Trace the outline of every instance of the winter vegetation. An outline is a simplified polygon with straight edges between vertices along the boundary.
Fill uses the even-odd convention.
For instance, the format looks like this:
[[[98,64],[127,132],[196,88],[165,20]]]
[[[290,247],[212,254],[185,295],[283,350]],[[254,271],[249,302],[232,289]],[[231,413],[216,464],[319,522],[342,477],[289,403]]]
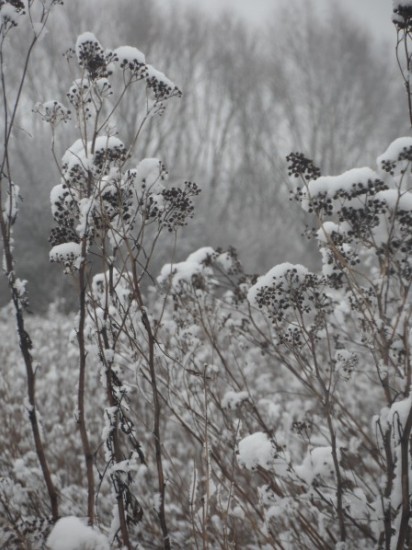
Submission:
[[[329,15],[321,20],[316,13],[317,3],[284,1],[286,8],[259,30],[246,27],[231,14],[209,17],[194,10],[195,1],[184,2],[193,9],[179,7],[179,1],[170,0],[170,12],[156,6],[156,0],[71,0],[51,13],[46,31],[33,49],[10,146],[14,159],[15,181],[24,182],[22,215],[15,227],[15,243],[21,279],[30,279],[30,302],[33,310],[43,312],[54,299],[65,296],[70,309],[76,309],[76,295],[71,293],[57,266],[48,264],[48,238],[51,224],[50,217],[44,213],[51,189],[59,179],[59,170],[50,160],[50,133],[40,118],[31,113],[35,104],[52,97],[68,107],[66,96],[73,82],[79,79],[62,55],[75,45],[78,35],[86,31],[93,32],[103,45],[117,48],[126,43],[144,52],[149,62],[176,82],[184,93],[182,100],[169,102],[167,115],[148,120],[136,146],[137,158],[159,158],[169,169],[171,182],[176,185],[183,180],[194,180],[203,191],[196,201],[196,222],[179,235],[176,260],[181,261],[194,250],[206,245],[239,248],[244,266],[250,272],[263,272],[284,259],[319,268],[317,250],[301,237],[302,228],[308,220],[297,208],[284,207],[289,197],[286,156],[291,150],[299,150],[317,161],[323,173],[336,174],[351,167],[371,164],[387,144],[409,130],[401,98],[403,91],[391,46],[379,43],[379,33],[369,36],[358,22],[350,19],[332,1]],[[125,145],[131,145],[145,105],[145,93],[124,94],[113,118]],[[20,17],[19,28],[10,33],[5,44],[16,63],[7,66],[7,77],[10,89],[18,89],[18,67],[23,66],[30,30]],[[152,266],[155,274],[169,261],[175,247],[173,236],[163,235],[159,240]],[[68,124],[56,128],[55,147],[59,160],[78,136]],[[0,305],[5,305],[7,293],[5,282],[0,279]]]
[[[0,0],[0,78],[3,102],[0,183],[1,262],[9,298],[0,312],[0,403],[0,547],[11,549],[86,550],[133,549],[402,549],[411,548],[412,347],[412,137],[387,136],[385,128],[397,111],[375,114],[384,96],[395,93],[389,68],[372,50],[369,41],[342,16],[332,30],[305,12],[298,26],[284,24],[285,50],[267,51],[240,24],[232,27],[234,43],[217,33],[221,20],[201,25],[193,12],[185,12],[186,24],[173,19],[158,42],[155,4],[141,1],[142,46],[136,39],[118,45],[128,34],[98,36],[97,21],[80,20],[74,40],[58,60],[45,31],[61,22],[76,23],[80,9],[55,0]],[[407,93],[394,102],[411,118],[412,0],[393,1],[397,60]],[[51,226],[43,244],[53,277],[45,273],[37,313],[32,313],[32,297],[38,287],[32,282],[21,239],[32,239],[29,216],[39,208],[39,227]],[[235,248],[216,246],[213,230],[220,218],[253,250],[245,253],[254,270],[244,269]],[[259,254],[274,235],[284,258],[260,269]],[[333,36],[319,74],[305,62],[305,55],[319,54]],[[46,201],[39,205],[44,187],[28,187],[41,176],[50,183]],[[39,157],[24,144],[29,132],[43,149]],[[200,51],[206,32],[217,38],[208,52]],[[332,76],[333,48],[345,53]],[[25,211],[20,197],[39,195]],[[199,169],[204,179],[201,186],[190,179]],[[170,32],[175,22],[184,33]],[[203,234],[202,246],[190,247]]]

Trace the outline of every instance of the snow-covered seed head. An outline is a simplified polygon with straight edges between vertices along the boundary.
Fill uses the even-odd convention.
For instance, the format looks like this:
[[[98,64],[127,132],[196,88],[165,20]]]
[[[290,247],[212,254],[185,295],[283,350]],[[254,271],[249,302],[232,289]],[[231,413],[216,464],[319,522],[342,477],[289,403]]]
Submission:
[[[147,65],[147,73],[146,80],[148,88],[153,91],[155,98],[156,102],[160,102],[168,99],[174,96],[181,97],[182,93],[180,89],[169,79],[162,73],[150,65]]]
[[[95,79],[101,77],[106,77],[108,73],[107,68],[107,54],[93,33],[89,32],[85,32],[77,38],[75,49],[76,54],[79,65],[87,71],[91,79]]]
[[[412,0],[393,0],[393,10],[392,21],[398,28],[402,29],[406,29],[412,26]]]

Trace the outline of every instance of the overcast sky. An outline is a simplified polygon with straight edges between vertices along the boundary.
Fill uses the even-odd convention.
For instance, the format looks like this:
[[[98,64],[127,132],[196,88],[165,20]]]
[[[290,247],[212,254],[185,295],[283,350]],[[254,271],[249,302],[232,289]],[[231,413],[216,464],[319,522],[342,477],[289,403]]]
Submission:
[[[383,37],[390,40],[394,40],[395,32],[391,22],[392,0],[340,0],[339,3],[342,8],[355,16],[360,23],[380,34]],[[285,4],[286,0],[179,0],[186,4],[192,4],[201,7],[209,12],[214,12],[226,9],[238,14],[251,22],[251,24],[258,25],[271,16],[275,9],[281,5]],[[333,0],[313,0],[313,4],[318,8],[322,10]],[[176,2],[176,0],[160,0],[165,4],[170,4]],[[308,0],[296,0],[298,4]]]

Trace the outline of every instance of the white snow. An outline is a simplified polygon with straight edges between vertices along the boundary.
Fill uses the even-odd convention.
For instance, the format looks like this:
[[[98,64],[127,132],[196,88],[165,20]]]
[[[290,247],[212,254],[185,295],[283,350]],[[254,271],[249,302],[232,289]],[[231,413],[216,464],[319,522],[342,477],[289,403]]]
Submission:
[[[257,295],[262,288],[272,286],[272,285],[276,279],[284,278],[288,272],[293,271],[300,278],[306,276],[309,272],[307,268],[300,264],[293,264],[286,262],[285,263],[279,264],[275,266],[264,275],[260,276],[255,284],[249,289],[247,297],[250,304],[253,305],[257,305]]]
[[[67,149],[62,158],[62,162],[64,165],[69,164],[73,157],[74,157],[78,158],[80,154],[84,151],[84,148],[82,139],[78,139]]]
[[[86,147],[81,139],[76,140],[65,152],[62,158],[62,163],[65,173],[69,173],[74,167],[80,167],[84,171],[90,168],[96,155],[104,156],[105,152],[114,149],[121,151],[125,150],[125,147],[122,141],[118,138],[114,136],[98,136],[94,143],[91,141],[87,142]],[[92,154],[92,149],[94,146],[94,151]]]
[[[334,233],[344,236],[351,228],[349,222],[343,222],[338,224],[334,222],[330,221],[322,222],[322,225],[317,232],[317,239],[321,242],[328,243],[328,237]]]
[[[82,60],[81,56],[82,52],[82,48],[86,42],[97,44],[99,49],[103,52],[103,49],[101,45],[93,33],[89,32],[85,32],[78,36],[78,37],[76,41],[75,50],[78,61],[80,66],[84,66],[82,64]]]
[[[68,516],[57,521],[50,534],[47,540],[47,547],[51,550],[110,550],[109,542],[105,536],[99,533],[91,527],[85,525],[83,521],[76,517],[72,516]]]
[[[157,279],[158,283],[162,285],[166,283],[170,276],[171,278],[172,288],[177,289],[182,282],[190,283],[193,277],[193,276],[201,274],[203,271],[203,266],[199,264],[186,262],[181,262],[176,264],[165,264],[161,270],[160,274]]]
[[[124,149],[125,147],[122,141],[118,138],[114,136],[100,136],[95,140],[94,149],[95,153],[104,151],[110,149]],[[92,142],[88,142],[88,150],[91,150]]]
[[[381,191],[376,194],[376,198],[385,203],[390,209],[395,210],[412,211],[412,192],[404,192],[400,193],[398,189],[390,189]]]
[[[367,186],[368,181],[373,181],[380,178],[375,171],[368,167],[362,167],[349,170],[337,176],[323,176],[309,182],[308,189],[310,197],[315,197],[320,194],[333,198],[341,191],[350,191],[354,184],[358,184],[360,183]]]
[[[209,258],[216,254],[212,247],[204,247],[189,255],[186,261],[174,264],[165,264],[161,270],[160,274],[157,279],[158,283],[162,285],[167,283],[170,277],[171,279],[171,285],[173,289],[177,290],[182,283],[191,283],[194,275],[205,275],[213,273],[210,267],[205,264]]]
[[[124,62],[132,64],[136,62],[139,64],[145,64],[145,56],[140,50],[135,47],[125,45],[117,48],[113,52],[118,58],[120,63]]]
[[[203,247],[194,252],[189,255],[186,261],[186,262],[193,263],[204,264],[204,263],[215,255],[215,251],[212,247],[208,246],[209,247]]]
[[[79,222],[77,226],[76,225],[76,230],[80,238],[82,238],[87,235],[88,232],[93,224],[93,218],[92,220],[94,209],[95,211],[96,202],[93,197],[88,197],[80,200],[78,204],[79,208]]]
[[[110,95],[114,92],[112,92],[112,87],[108,79],[106,78],[100,78],[95,81],[95,86],[99,93],[100,93],[101,97],[105,97]]]
[[[161,72],[153,67],[152,65],[147,65],[147,78],[149,79],[153,79],[163,83],[166,86],[173,89],[175,88],[175,84]]]
[[[181,95],[181,93],[177,86],[167,77],[161,72],[156,69],[151,65],[146,65],[147,71],[146,78],[149,85],[155,83],[158,88],[159,86],[162,90],[162,99],[166,99],[174,95]]]
[[[219,254],[216,258],[216,263],[220,266],[223,271],[228,272],[235,267],[234,262],[232,256],[227,252],[226,252]]]
[[[70,209],[71,205],[73,201],[78,199],[78,194],[76,190],[71,189],[69,190],[65,184],[58,184],[51,189],[50,194],[50,198],[51,208],[53,216],[59,215],[60,211],[56,205],[56,203],[61,205]]]
[[[26,288],[28,281],[26,280],[22,280],[18,278],[16,278],[14,282],[14,288],[15,288],[17,292],[19,297],[22,298],[26,293]]]
[[[132,274],[128,272],[121,273],[115,268],[112,269],[112,275],[108,269],[108,271],[94,275],[92,283],[92,288],[94,299],[97,300],[101,307],[106,309],[112,302],[113,298],[114,298],[124,305],[130,302],[131,291],[129,281],[132,280]],[[109,285],[110,281],[113,286],[110,290]]]
[[[81,255],[81,244],[74,242],[69,242],[54,246],[49,253],[49,258],[51,262],[74,263]]]
[[[266,434],[262,432],[257,432],[247,436],[239,442],[238,449],[238,460],[239,464],[247,469],[252,470],[259,466],[266,469],[270,469],[273,467],[274,457],[274,448],[272,443]]]
[[[67,149],[62,158],[62,167],[65,173],[69,173],[74,167],[81,167],[85,172],[90,165],[90,160],[86,157],[88,156],[85,150],[82,139],[78,139]],[[87,151],[90,152],[89,146]]]
[[[311,450],[305,458],[301,465],[295,467],[295,470],[299,477],[305,480],[307,484],[311,484],[316,477],[329,478],[334,474],[334,468],[332,452],[332,447],[328,446],[323,447],[317,447]]]
[[[239,408],[244,402],[248,401],[249,397],[249,393],[245,391],[239,392],[229,391],[225,393],[221,403],[223,409],[229,409],[233,410]]]
[[[78,93],[82,91],[86,91],[89,90],[91,82],[88,78],[80,78],[75,80],[74,80],[70,88],[70,92],[74,93]]]
[[[162,162],[157,158],[146,158],[140,161],[136,169],[130,171],[126,174],[127,178],[133,180],[137,192],[140,193],[143,187],[147,191],[154,193],[160,192],[163,188],[161,181],[165,180],[167,176],[167,173],[164,169]]]
[[[377,158],[377,163],[379,167],[383,167],[382,166],[383,161],[396,162],[399,160],[399,155],[405,150],[412,148],[412,137],[406,136],[395,139],[388,147],[384,153]]]

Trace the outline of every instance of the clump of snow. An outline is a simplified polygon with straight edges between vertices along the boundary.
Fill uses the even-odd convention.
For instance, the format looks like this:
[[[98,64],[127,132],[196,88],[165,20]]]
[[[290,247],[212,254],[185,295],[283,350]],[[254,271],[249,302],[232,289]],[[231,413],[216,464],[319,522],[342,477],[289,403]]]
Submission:
[[[124,149],[125,147],[122,141],[118,138],[114,136],[100,136],[95,140],[94,151],[96,155],[100,152],[110,149]],[[91,142],[89,142],[88,145],[91,146]]]
[[[94,42],[99,43],[97,39],[93,33],[88,31],[86,31],[78,36],[76,41],[75,50],[78,59],[81,53],[81,49],[84,43],[88,43],[88,42],[92,43]]]
[[[262,432],[257,432],[247,436],[239,442],[238,449],[238,460],[239,464],[249,470],[254,470],[259,466],[266,469],[270,469],[273,467],[275,451],[272,443],[266,434]]]
[[[147,72],[146,79],[148,88],[152,90],[154,94],[157,101],[160,101],[168,99],[173,96],[181,96],[182,93],[178,87],[168,78],[161,72],[156,69],[151,65],[147,65]]]
[[[405,211],[412,211],[412,192],[405,192],[401,193],[396,189],[390,189],[381,191],[376,194],[376,198],[387,206],[390,210]]]
[[[68,516],[57,521],[50,534],[47,540],[47,547],[51,550],[109,550],[110,546],[106,537],[91,527],[87,526],[79,518],[72,516]]]
[[[190,283],[196,275],[201,275],[204,269],[202,265],[194,263],[185,262],[181,262],[176,264],[165,264],[161,270],[160,274],[157,279],[160,285],[167,283],[165,282],[170,278],[172,284],[172,288],[176,290],[183,283]]]
[[[223,409],[229,409],[233,410],[238,408],[245,402],[249,400],[249,395],[247,391],[239,392],[229,391],[225,393],[221,403]]]
[[[193,263],[204,264],[214,257],[215,256],[215,252],[213,248],[211,247],[203,247],[190,254],[187,259],[186,262]]]
[[[81,244],[74,242],[67,242],[55,246],[50,250],[49,254],[49,258],[51,262],[58,262],[63,263],[66,265],[78,265],[78,261],[81,256]]]
[[[62,183],[55,186],[51,189],[50,194],[51,211],[54,218],[57,221],[66,216],[67,217],[73,214],[73,210],[78,199],[78,194],[75,190],[71,189],[69,190],[66,184]]]
[[[408,136],[400,137],[394,140],[388,147],[384,153],[377,158],[377,163],[380,167],[383,161],[397,161],[402,153],[408,149],[412,148],[412,137]]]
[[[84,32],[78,36],[75,46],[75,51],[79,65],[82,67],[87,68],[87,62],[90,61],[91,57],[100,53],[104,51],[100,43],[92,32]]]
[[[122,141],[118,138],[114,136],[99,136],[94,142],[90,141],[85,145],[81,139],[76,140],[66,151],[62,158],[62,168],[65,175],[68,176],[73,172],[85,174],[87,170],[95,166],[101,167],[103,163],[119,159],[125,159],[126,149]]]
[[[203,279],[204,275],[212,275],[212,270],[208,264],[215,255],[216,254],[213,248],[209,247],[204,247],[189,255],[186,261],[175,264],[165,264],[161,270],[160,274],[157,279],[158,283],[163,285],[170,281],[173,290],[179,290],[182,284],[192,284],[197,276]]]
[[[142,191],[147,191],[153,193],[158,193],[164,188],[161,182],[167,179],[167,172],[162,162],[157,158],[146,158],[139,162],[138,166],[134,169],[130,170],[126,173],[125,182],[133,182],[136,191],[139,195]]]
[[[115,300],[119,301],[125,306],[130,300],[131,292],[129,280],[132,280],[132,275],[128,272],[121,273],[114,267],[111,272],[110,270],[94,275],[92,283],[92,290],[94,299],[104,309]]]
[[[236,268],[236,265],[234,260],[233,255],[228,252],[223,252],[216,257],[216,264],[225,272],[229,273]]]
[[[325,221],[317,232],[317,238],[319,242],[327,243],[329,238],[334,234],[340,235],[341,236],[345,236],[351,229],[351,225],[347,222],[343,222],[338,224],[334,222],[330,221]]]
[[[407,136],[395,139],[388,147],[384,153],[377,158],[377,164],[380,169],[393,175],[401,175],[405,170],[408,163],[411,163],[412,159],[412,137]]]
[[[321,194],[328,197],[333,198],[342,191],[350,192],[354,185],[362,185],[367,188],[369,182],[379,179],[377,173],[368,167],[364,167],[360,168],[354,168],[336,176],[326,176],[320,177],[315,180],[311,180],[308,185],[308,193],[311,198]]]
[[[79,213],[79,222],[76,227],[76,231],[80,238],[87,236],[93,224],[93,216],[95,209],[95,198],[91,197],[81,199],[78,203]]]
[[[140,50],[135,47],[125,45],[114,50],[112,60],[114,63],[118,63],[121,69],[130,71],[132,77],[136,79],[144,78],[147,74],[147,68],[145,64],[145,56]]]
[[[309,486],[317,478],[327,479],[334,475],[334,468],[332,452],[332,449],[329,445],[324,447],[317,447],[311,450],[303,461],[301,465],[295,467],[296,474],[303,479]]]
[[[62,158],[62,169],[64,174],[68,176],[71,172],[76,171],[85,174],[91,165],[91,161],[87,158],[90,153],[90,150],[85,149],[82,140],[78,139],[67,149]]]
[[[82,139],[77,139],[65,152],[62,158],[62,162],[63,166],[67,166],[68,167],[72,161],[74,156],[77,160],[79,157],[79,155],[84,154],[84,148]]]
[[[107,78],[100,78],[95,81],[95,87],[98,91],[99,92],[101,97],[106,97],[110,95],[113,93],[111,84]]]
[[[14,280],[14,285],[13,285],[16,290],[19,297],[21,298],[25,296],[27,289],[26,291],[26,287],[28,282],[27,280],[22,280],[18,278]]]
[[[292,272],[294,274],[295,284],[304,279],[309,272],[307,268],[300,264],[293,264],[286,262],[275,266],[264,275],[260,276],[255,284],[249,289],[247,297],[250,304],[253,305],[258,306],[257,298],[260,291],[261,291],[266,287],[271,287],[278,279],[282,279],[286,280],[287,275]]]

